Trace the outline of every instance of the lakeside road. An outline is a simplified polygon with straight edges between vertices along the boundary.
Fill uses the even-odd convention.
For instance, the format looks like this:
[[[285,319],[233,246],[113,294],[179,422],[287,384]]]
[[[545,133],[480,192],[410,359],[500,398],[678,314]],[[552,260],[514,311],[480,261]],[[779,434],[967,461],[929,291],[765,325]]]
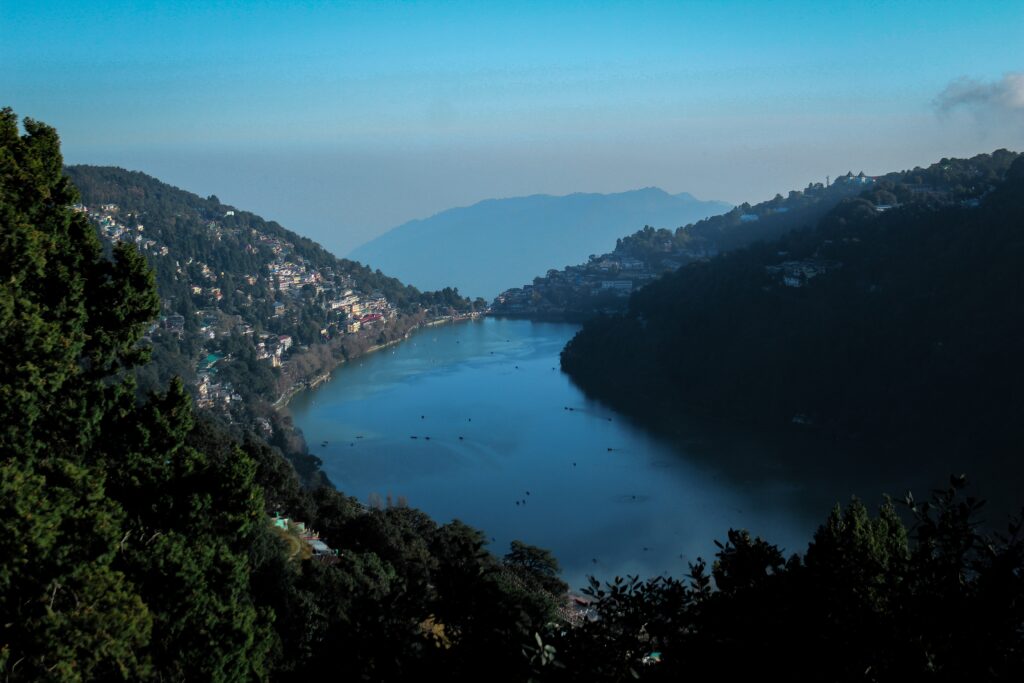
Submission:
[[[371,345],[365,350],[353,356],[348,360],[343,358],[337,359],[330,369],[310,379],[300,380],[286,390],[271,406],[276,410],[285,408],[296,395],[308,389],[314,389],[322,384],[331,380],[335,372],[344,365],[352,360],[365,357],[376,352],[399,344],[409,339],[421,330],[449,324],[454,324],[479,320],[487,316],[486,312],[481,313],[461,314],[436,318],[419,323],[407,331],[399,338],[381,344]]]

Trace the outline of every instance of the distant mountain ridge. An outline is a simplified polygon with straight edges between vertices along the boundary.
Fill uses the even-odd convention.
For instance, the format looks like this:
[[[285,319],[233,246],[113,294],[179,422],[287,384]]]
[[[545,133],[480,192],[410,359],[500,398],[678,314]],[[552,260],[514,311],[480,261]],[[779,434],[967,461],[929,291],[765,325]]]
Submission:
[[[381,269],[421,288],[452,286],[469,295],[491,297],[506,288],[530,279],[536,274],[585,259],[589,254],[606,252],[620,236],[645,225],[675,228],[733,208],[725,202],[698,200],[687,192],[673,195],[653,186],[614,194],[580,193],[558,196],[540,194],[514,198],[485,200],[467,207],[449,209],[428,218],[410,221],[351,251],[350,258]]]

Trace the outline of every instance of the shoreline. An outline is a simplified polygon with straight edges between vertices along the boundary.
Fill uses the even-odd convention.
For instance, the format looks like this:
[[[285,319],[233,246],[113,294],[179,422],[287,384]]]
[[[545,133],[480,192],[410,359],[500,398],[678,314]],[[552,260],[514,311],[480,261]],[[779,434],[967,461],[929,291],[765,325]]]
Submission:
[[[271,405],[273,410],[278,411],[285,409],[293,398],[303,391],[315,389],[321,385],[332,380],[334,373],[349,361],[363,357],[406,341],[417,332],[423,329],[442,325],[476,321],[486,317],[487,312],[443,317],[417,324],[408,330],[403,336],[384,343],[371,346],[361,353],[356,355],[349,359],[340,359],[327,371],[307,381],[300,382],[287,390]]]
[[[514,312],[493,312],[489,314],[491,317],[515,320],[528,320],[534,322],[542,322],[565,323],[581,325],[590,319],[595,317],[596,313],[582,313],[578,315],[559,313],[546,314],[540,313]]]

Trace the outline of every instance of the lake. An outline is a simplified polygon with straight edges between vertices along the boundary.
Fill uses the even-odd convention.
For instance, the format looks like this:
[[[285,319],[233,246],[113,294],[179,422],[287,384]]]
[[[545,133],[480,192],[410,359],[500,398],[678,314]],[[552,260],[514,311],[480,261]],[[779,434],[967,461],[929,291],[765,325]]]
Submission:
[[[792,444],[769,444],[755,438],[696,438],[686,441],[660,439],[584,395],[559,368],[559,352],[578,329],[576,325],[489,318],[480,321],[422,329],[404,342],[339,367],[331,382],[295,397],[289,406],[294,418],[336,488],[361,500],[406,501],[442,523],[457,519],[485,531],[492,552],[502,556],[513,539],[551,549],[560,561],[564,577],[574,589],[584,585],[589,574],[608,581],[616,575],[682,575],[697,556],[713,559],[715,538],[724,541],[729,528],[745,528],[780,546],[786,554],[802,552],[834,502],[859,492],[873,508],[884,490],[901,495],[911,478],[897,474],[868,473],[821,458],[820,467],[788,466],[785,452]]]

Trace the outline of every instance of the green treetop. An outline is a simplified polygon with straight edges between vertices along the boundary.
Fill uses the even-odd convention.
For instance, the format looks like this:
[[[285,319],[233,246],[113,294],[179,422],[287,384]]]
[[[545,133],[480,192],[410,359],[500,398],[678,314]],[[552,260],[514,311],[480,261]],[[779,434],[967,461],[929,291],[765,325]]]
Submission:
[[[14,112],[0,109],[0,343],[5,350],[0,362],[0,674],[7,680],[105,680],[155,678],[170,680],[233,680],[262,677],[264,655],[269,648],[266,624],[257,624],[257,611],[248,597],[248,569],[245,553],[262,512],[262,495],[253,482],[255,467],[235,446],[218,450],[194,434],[191,403],[180,384],[138,406],[131,371],[149,356],[139,342],[145,326],[157,316],[159,303],[151,270],[133,245],[119,243],[107,259],[92,226],[72,208],[78,193],[63,175],[58,136],[53,128],[27,118],[21,133]]]

